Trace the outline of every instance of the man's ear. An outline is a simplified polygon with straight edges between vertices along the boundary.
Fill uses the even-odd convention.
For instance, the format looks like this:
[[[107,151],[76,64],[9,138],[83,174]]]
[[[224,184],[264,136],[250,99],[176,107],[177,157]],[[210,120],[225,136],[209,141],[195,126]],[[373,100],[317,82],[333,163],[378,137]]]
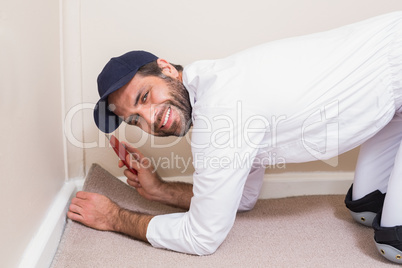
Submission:
[[[158,65],[161,69],[163,74],[165,75],[176,79],[179,78],[179,73],[174,66],[169,63],[169,62],[164,59],[157,59],[157,63]]]

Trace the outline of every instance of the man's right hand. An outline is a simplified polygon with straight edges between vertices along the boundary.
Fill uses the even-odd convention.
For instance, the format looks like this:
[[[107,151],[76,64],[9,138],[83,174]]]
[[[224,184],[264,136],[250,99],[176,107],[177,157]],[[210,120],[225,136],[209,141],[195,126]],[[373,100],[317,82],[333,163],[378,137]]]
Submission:
[[[135,187],[140,195],[149,200],[157,201],[165,204],[184,209],[189,209],[192,196],[193,196],[192,188],[192,184],[181,182],[167,182],[163,181],[154,168],[149,158],[146,157],[137,149],[124,142],[127,151],[131,153],[127,156],[126,161],[138,174],[134,174],[127,169],[123,172],[127,179],[127,183],[131,186]],[[124,165],[123,162],[119,160],[119,166],[121,169]]]
[[[155,200],[160,194],[161,188],[164,183],[160,177],[155,170],[149,158],[145,157],[139,150],[131,146],[125,142],[122,142],[127,150],[131,154],[127,154],[126,161],[138,174],[134,174],[127,169],[124,172],[124,174],[127,178],[127,183],[131,186],[137,189],[138,193],[145,198],[149,200]],[[118,164],[121,169],[124,165],[123,162],[120,159]]]

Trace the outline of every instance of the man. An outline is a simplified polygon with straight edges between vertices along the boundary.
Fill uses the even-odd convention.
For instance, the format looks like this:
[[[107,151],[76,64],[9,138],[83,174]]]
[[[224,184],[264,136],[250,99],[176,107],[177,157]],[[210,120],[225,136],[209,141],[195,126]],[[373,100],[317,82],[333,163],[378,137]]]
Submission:
[[[123,122],[139,127],[148,133],[160,136],[183,136],[193,126],[191,141],[194,168],[193,185],[176,182],[166,182],[161,179],[138,149],[126,145],[132,155],[126,159],[139,174],[124,171],[128,184],[136,188],[143,197],[187,210],[187,212],[156,216],[140,214],[122,209],[106,197],[98,194],[81,192],[72,200],[68,217],[96,229],[121,232],[161,248],[201,255],[213,253],[223,241],[233,225],[237,212],[252,209],[259,195],[265,166],[274,165],[279,157],[289,163],[327,159],[362,145],[353,186],[349,191],[345,201],[354,218],[360,222],[374,227],[376,244],[380,252],[389,260],[401,263],[402,249],[402,198],[399,193],[402,189],[402,117],[402,13],[396,12],[326,32],[273,42],[252,48],[223,59],[200,61],[183,68],[143,51],[134,51],[110,60],[98,77],[98,90],[101,97],[94,111],[95,122],[102,132],[111,133]]]

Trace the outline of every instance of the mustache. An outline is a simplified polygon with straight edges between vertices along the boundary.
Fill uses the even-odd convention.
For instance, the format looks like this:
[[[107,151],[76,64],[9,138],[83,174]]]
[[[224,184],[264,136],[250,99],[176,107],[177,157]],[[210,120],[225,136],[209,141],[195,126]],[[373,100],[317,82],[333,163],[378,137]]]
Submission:
[[[192,108],[190,100],[189,94],[183,83],[169,77],[165,79],[166,83],[169,88],[169,93],[170,99],[163,103],[161,107],[155,108],[159,110],[155,116],[154,121],[151,126],[152,131],[154,136],[169,136],[173,135],[178,136],[184,136],[192,125],[191,115],[192,113]],[[169,108],[170,108],[172,112],[180,117],[180,119],[174,121],[169,129],[160,128],[162,123],[165,119],[164,116]],[[180,133],[176,133],[179,128]]]
[[[152,127],[153,130],[159,131],[159,126],[160,126],[163,119],[164,119],[163,116],[165,113],[169,108],[170,107],[174,104],[169,101],[165,103],[163,109],[160,109],[156,116],[153,124]]]

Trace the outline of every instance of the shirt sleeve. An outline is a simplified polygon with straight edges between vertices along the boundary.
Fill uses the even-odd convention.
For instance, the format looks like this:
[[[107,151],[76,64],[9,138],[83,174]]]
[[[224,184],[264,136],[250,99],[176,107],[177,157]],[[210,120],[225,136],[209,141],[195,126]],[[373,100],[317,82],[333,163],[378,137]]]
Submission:
[[[154,247],[170,249],[176,251],[199,255],[212,254],[223,242],[233,225],[243,192],[244,186],[251,169],[256,153],[264,135],[261,127],[253,128],[249,132],[250,120],[245,130],[242,118],[237,118],[235,109],[209,108],[195,116],[192,138],[193,163],[195,170],[193,177],[193,191],[194,195],[188,212],[155,216],[149,224],[147,232],[147,239]],[[242,121],[236,123],[232,120],[238,120]]]

